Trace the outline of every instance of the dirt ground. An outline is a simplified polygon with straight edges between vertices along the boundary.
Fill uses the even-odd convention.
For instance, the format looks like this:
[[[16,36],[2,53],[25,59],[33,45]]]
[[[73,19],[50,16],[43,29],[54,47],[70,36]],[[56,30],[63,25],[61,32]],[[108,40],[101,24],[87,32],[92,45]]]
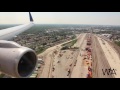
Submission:
[[[85,53],[86,42],[85,37],[86,39],[86,34],[79,34],[81,35],[76,35],[78,36],[77,39],[78,39],[76,43],[75,43],[73,47],[79,47],[79,49],[63,50],[61,50],[62,44],[52,47],[46,50],[46,51],[39,55],[39,57],[41,57],[45,62],[45,64],[42,72],[39,78],[86,78],[88,73],[88,66],[90,65],[86,64],[91,60],[87,61],[89,60],[83,60],[84,56],[83,56],[86,52]]]

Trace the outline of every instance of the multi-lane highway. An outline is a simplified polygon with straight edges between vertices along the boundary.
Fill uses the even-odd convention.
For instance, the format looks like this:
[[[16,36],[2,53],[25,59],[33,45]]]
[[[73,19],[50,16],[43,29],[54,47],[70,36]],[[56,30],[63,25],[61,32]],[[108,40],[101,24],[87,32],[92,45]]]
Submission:
[[[113,43],[108,40],[102,37],[98,37],[98,35],[93,35],[93,46],[92,44],[93,50],[93,59],[94,57],[93,61],[94,59],[93,66],[93,73],[94,77],[103,78],[119,78],[120,76],[120,70],[119,65],[120,67],[120,61],[119,54],[114,47],[114,43],[113,45],[109,43]]]
[[[44,60],[45,60],[45,64],[42,72],[40,76],[40,78],[75,78],[73,77],[77,78],[81,77],[82,79],[82,77],[86,78],[88,73],[88,69],[84,64],[83,66],[84,62],[83,64],[83,58],[82,54],[84,54],[86,43],[86,34],[81,34],[76,38],[78,39],[76,43],[71,47],[75,48],[73,47],[79,47],[79,49],[77,49],[71,50],[73,49],[67,50],[61,50],[62,44],[60,45],[55,46],[51,48],[50,48],[43,53],[45,54],[41,54]]]
[[[106,73],[104,76],[102,69],[105,69],[103,70],[111,68],[110,67],[110,66],[106,58],[102,48],[101,47],[101,46],[98,40],[98,39],[99,38],[94,35],[92,35],[92,55],[93,63],[92,70],[93,68],[92,73],[93,73],[93,77],[98,78],[102,78],[106,77],[104,78],[111,77],[113,76],[111,75],[108,76]]]
[[[38,79],[39,78],[116,78],[120,77],[120,72],[119,68],[120,64],[120,58],[119,53],[115,48],[113,44],[108,40],[107,42],[107,39],[102,37],[99,35],[85,33],[81,34],[77,37],[77,42],[71,48],[78,47],[78,49],[73,49],[61,50],[62,46],[63,43],[59,45],[52,47],[48,49],[43,53],[37,56],[44,57],[42,58],[45,62],[45,66],[44,64],[43,69],[39,75]]]

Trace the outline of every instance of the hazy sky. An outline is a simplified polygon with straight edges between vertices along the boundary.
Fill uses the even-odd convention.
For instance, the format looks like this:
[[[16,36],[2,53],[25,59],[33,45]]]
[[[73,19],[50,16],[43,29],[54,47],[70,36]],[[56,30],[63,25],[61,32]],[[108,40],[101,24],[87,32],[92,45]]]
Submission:
[[[34,19],[34,22],[37,24],[90,24],[107,25],[120,25],[120,12],[31,12],[32,15]],[[29,22],[28,12],[0,12],[0,24],[23,24]]]

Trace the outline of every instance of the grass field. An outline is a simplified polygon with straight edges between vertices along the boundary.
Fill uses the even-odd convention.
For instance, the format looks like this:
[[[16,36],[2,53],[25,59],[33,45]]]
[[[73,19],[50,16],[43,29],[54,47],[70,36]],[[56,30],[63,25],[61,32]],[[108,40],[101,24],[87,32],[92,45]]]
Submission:
[[[115,41],[115,42],[119,47],[120,45],[120,40],[119,42]]]
[[[77,39],[73,40],[69,42],[62,45],[63,46],[68,46],[69,47],[74,45],[77,41]]]
[[[63,46],[61,50],[63,50],[71,48],[77,41],[77,39],[73,40],[69,42],[62,45]]]

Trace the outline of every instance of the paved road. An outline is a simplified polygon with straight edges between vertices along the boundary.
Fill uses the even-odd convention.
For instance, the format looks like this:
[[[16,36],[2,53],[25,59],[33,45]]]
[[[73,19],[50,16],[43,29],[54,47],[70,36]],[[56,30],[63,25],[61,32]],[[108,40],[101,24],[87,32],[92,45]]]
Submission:
[[[109,41],[107,41],[98,37],[97,38],[98,40],[104,53],[108,63],[109,63],[111,69],[114,69],[116,74],[113,74],[113,75],[115,78],[119,78],[120,76],[120,67],[119,69],[120,64],[120,60],[118,52],[110,45],[112,44],[109,44]],[[104,45],[103,43],[104,41]],[[113,73],[114,73],[114,72],[113,71]]]
[[[88,60],[83,60],[84,57],[81,55],[86,54],[86,51],[84,50],[86,46],[86,34],[80,34],[77,38],[78,40],[74,46],[72,47],[79,47],[79,50],[61,50],[61,45],[64,44],[64,43],[57,45],[46,50],[44,53],[40,54],[41,56],[42,54],[44,61],[45,59],[45,64],[41,76],[40,74],[40,78],[86,78],[86,77],[88,73],[88,65],[86,65],[86,61]],[[109,42],[103,39],[105,38],[101,38],[93,34],[92,35],[92,61],[90,61],[92,64],[92,72],[93,78],[111,78],[120,77],[120,67],[119,69],[120,63],[120,59],[118,53],[114,48],[115,47],[110,45],[112,44],[108,43]],[[109,69],[112,68],[119,70],[116,72],[117,74],[116,76],[112,74],[110,75],[105,74],[104,76],[102,69],[105,70],[105,69]],[[55,51],[57,52],[56,54],[54,53]],[[67,43],[66,41],[65,43]]]
[[[59,46],[63,44],[61,44],[56,46],[48,49],[47,52],[43,52],[45,53],[44,55],[45,65],[41,75],[40,74],[40,78],[86,78],[88,73],[88,65],[86,65],[86,60],[83,60],[84,56],[85,52],[86,53],[85,49],[86,47],[86,43],[87,39],[86,38],[87,34],[80,34],[77,38],[77,42],[72,46],[75,47],[79,47],[79,49],[73,50],[61,50],[61,46]],[[58,54],[54,54],[54,51],[58,52],[56,53]]]
[[[42,70],[41,75],[38,76],[41,78],[49,78],[53,77],[54,72],[52,75],[53,63],[54,62],[56,61],[59,60],[54,57],[57,56],[52,53],[56,50],[59,52],[60,52],[61,46],[61,45],[69,42],[73,40],[70,40],[70,41],[65,42],[60,44],[47,49],[47,50],[42,53],[43,54],[38,55],[38,57],[43,57],[44,62],[45,60],[45,65],[43,67],[43,72]],[[59,70],[60,74],[62,69],[62,71],[64,75],[58,74],[58,71],[57,73],[56,71],[57,74],[56,75],[55,73],[56,77],[60,78],[58,77],[66,77],[67,74],[64,74],[64,71],[62,68],[65,68],[61,66],[57,66],[56,64],[56,68],[62,67],[59,69],[60,71]],[[81,36],[79,35],[77,38],[78,38]],[[68,73],[66,70],[65,72]],[[74,40],[76,39],[72,39]],[[56,60],[53,60],[54,59]]]
[[[71,76],[71,78],[86,78],[86,76],[88,72],[88,68],[87,67],[83,65],[83,57],[82,56],[84,53],[85,48],[86,44],[86,39],[85,41],[86,34],[83,34],[81,38],[78,38],[78,43],[76,43],[78,47],[79,45],[79,52],[78,53],[76,65],[73,69]]]
[[[102,49],[97,37],[94,35],[92,35],[92,55],[93,63],[92,61],[93,65],[93,68],[92,66],[93,72],[92,71],[93,75],[93,78],[113,78],[113,75],[109,75],[105,74],[106,75],[103,74],[102,69],[105,69],[103,70],[111,68],[110,67],[110,66],[107,60],[103,51],[103,49]]]

